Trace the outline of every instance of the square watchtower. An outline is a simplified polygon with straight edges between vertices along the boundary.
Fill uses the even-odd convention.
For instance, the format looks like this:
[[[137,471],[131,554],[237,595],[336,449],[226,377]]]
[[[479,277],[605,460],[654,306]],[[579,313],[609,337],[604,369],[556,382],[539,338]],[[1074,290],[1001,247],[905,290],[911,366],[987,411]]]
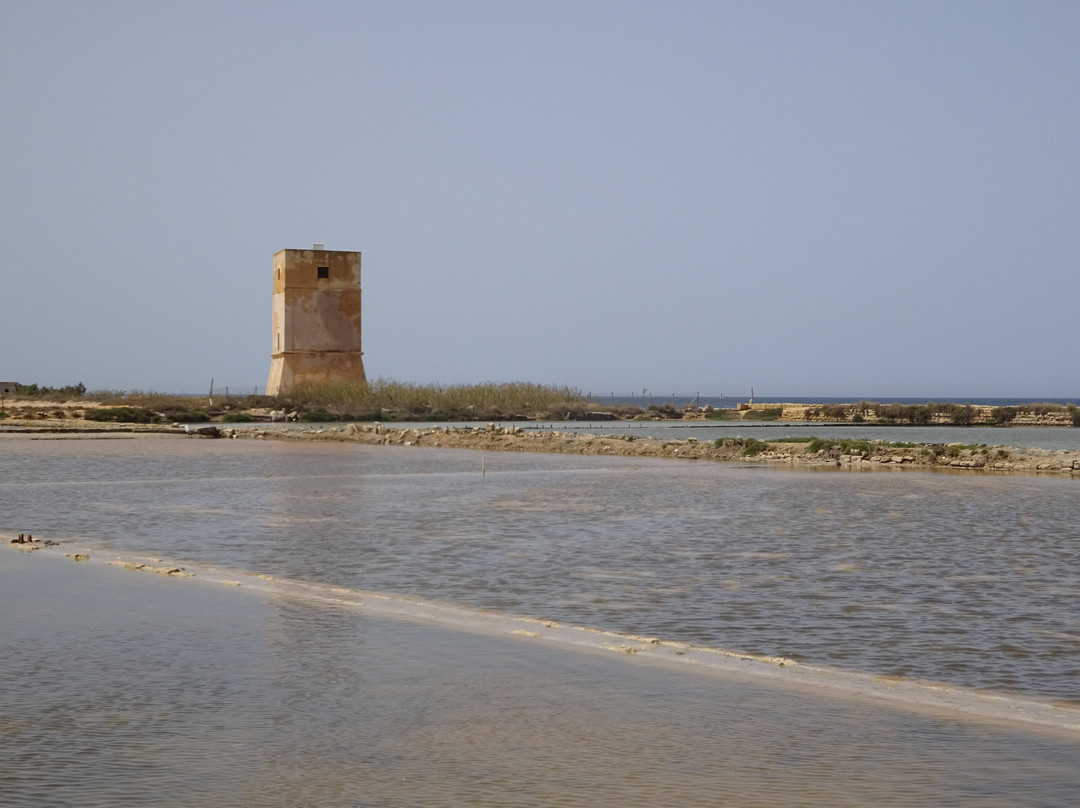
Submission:
[[[361,348],[361,252],[325,250],[320,243],[311,249],[284,249],[274,255],[273,316],[273,341],[272,362],[266,390],[267,395],[276,395],[299,383],[311,381],[366,381]]]

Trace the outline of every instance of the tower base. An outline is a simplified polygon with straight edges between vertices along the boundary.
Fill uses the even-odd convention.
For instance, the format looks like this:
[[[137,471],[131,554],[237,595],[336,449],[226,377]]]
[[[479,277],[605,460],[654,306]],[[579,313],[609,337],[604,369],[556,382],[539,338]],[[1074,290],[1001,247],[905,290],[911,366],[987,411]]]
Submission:
[[[293,351],[272,354],[272,362],[266,389],[266,396],[277,396],[298,384],[309,382],[325,382],[330,381],[367,383],[362,360],[363,352],[299,352]]]

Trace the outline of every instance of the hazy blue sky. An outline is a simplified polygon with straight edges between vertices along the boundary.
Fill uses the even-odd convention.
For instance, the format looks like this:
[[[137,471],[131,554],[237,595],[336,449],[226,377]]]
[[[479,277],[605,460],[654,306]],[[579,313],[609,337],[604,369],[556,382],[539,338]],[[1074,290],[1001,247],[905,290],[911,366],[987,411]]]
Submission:
[[[1080,3],[1072,2],[481,2],[75,2],[0,0],[0,322],[3,332],[0,380],[172,392],[263,386],[270,366],[272,253],[313,243],[363,252],[365,363],[370,376],[420,382],[534,381],[578,386],[582,391],[777,395],[1078,397],[1077,332],[1080,289]]]

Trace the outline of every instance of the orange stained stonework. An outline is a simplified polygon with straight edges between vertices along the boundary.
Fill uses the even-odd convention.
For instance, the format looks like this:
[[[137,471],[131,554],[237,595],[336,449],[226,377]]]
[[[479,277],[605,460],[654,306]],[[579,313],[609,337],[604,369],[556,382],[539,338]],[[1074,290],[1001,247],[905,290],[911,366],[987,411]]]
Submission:
[[[361,348],[361,253],[320,249],[284,249],[274,255],[273,318],[273,339],[272,362],[266,390],[267,395],[276,395],[299,383],[311,381],[366,381]]]

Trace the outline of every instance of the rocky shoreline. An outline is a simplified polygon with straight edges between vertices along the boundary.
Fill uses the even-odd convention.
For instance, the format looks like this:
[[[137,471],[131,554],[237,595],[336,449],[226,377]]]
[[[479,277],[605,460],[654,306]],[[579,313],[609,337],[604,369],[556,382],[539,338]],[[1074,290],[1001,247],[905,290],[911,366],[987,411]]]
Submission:
[[[615,434],[601,435],[525,429],[515,426],[394,428],[378,424],[357,424],[295,429],[252,427],[220,430],[220,437],[251,439],[351,442],[372,445],[420,446],[502,452],[536,452],[739,462],[774,465],[870,469],[919,468],[1050,475],[1080,478],[1080,451],[1003,447],[987,447],[956,444],[893,445],[877,441],[760,441],[730,438],[714,441],[657,439]]]
[[[496,425],[416,428],[402,424],[391,427],[376,422],[303,428],[296,425],[216,426],[195,427],[182,425],[104,424],[67,420],[7,422],[0,438],[34,434],[39,437],[70,438],[119,437],[125,434],[159,435],[176,437],[298,441],[325,441],[408,447],[415,446],[466,449],[493,452],[533,452],[736,462],[795,467],[843,468],[852,470],[931,469],[984,473],[1049,475],[1080,478],[1080,451],[957,444],[902,444],[868,440],[831,440],[815,439],[764,441],[737,438],[703,441],[693,438],[664,440],[617,433],[597,434]]]

